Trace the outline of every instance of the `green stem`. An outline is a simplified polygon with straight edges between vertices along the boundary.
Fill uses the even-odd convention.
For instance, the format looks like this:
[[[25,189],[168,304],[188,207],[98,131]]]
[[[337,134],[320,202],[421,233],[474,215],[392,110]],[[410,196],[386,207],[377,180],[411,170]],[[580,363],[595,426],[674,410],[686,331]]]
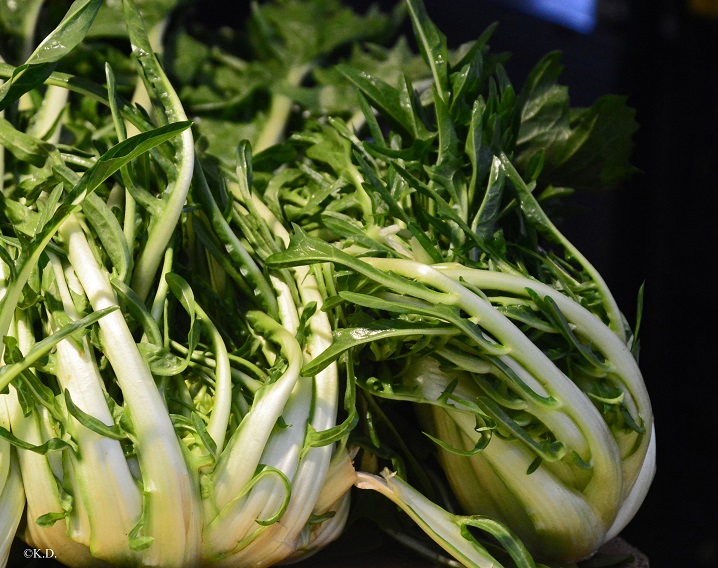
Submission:
[[[268,118],[261,130],[254,144],[255,152],[260,152],[282,141],[285,133],[287,123],[293,103],[291,98],[283,94],[273,93],[271,97],[270,109],[268,114]],[[287,75],[286,82],[292,86],[298,86],[311,68],[310,63],[303,66],[291,68]]]
[[[132,279],[132,287],[142,300],[146,299],[156,276],[157,270],[185,205],[192,180],[195,161],[193,136],[190,129],[186,129],[181,135],[176,154],[177,171],[163,194],[163,208],[161,216],[151,218],[147,241],[135,264]],[[139,62],[147,81],[161,101],[168,123],[182,122],[187,120],[181,101],[154,54],[152,43],[148,37],[138,11],[131,0],[124,0],[123,9],[132,45],[133,53]],[[161,34],[162,27],[157,28]]]
[[[273,290],[267,279],[225,219],[213,196],[201,167],[198,165],[195,169],[195,182],[193,195],[195,195],[215,233],[222,243],[225,253],[239,269],[239,271],[254,292],[254,297],[259,307],[271,316],[275,317],[278,313],[277,299]]]
[[[521,206],[528,220],[532,224],[540,231],[559,243],[563,246],[568,256],[574,258],[594,282],[599,291],[613,332],[625,343],[626,339],[626,333],[624,319],[612,294],[604,279],[596,269],[572,243],[561,233],[544,212],[533,194],[507,156],[503,153],[499,158],[508,177],[516,188]]]
[[[232,382],[230,362],[224,339],[205,311],[196,303],[195,308],[197,315],[209,332],[213,346],[214,358],[215,393],[209,422],[207,426],[207,431],[214,441],[219,452],[221,452],[224,442],[230,417],[232,401]]]

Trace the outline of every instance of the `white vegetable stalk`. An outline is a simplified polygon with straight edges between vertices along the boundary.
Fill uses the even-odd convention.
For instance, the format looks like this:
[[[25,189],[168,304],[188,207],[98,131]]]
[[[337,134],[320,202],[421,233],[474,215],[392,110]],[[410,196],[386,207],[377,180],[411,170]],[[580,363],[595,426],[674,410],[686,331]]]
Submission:
[[[4,568],[7,564],[11,546],[25,507],[25,494],[19,467],[17,455],[9,442],[4,439],[0,439],[0,568]],[[0,394],[0,426],[9,432],[11,427],[7,400],[10,394]],[[4,282],[6,278],[4,263],[0,263],[0,299],[5,295]],[[0,148],[0,160],[2,159],[2,152]],[[2,172],[2,165],[0,161],[0,173]]]
[[[116,310],[99,321],[104,352],[114,371],[134,430],[134,439],[142,477],[144,508],[142,535],[152,539],[150,546],[143,551],[143,561],[149,565],[184,566],[196,562],[199,553],[200,527],[198,496],[185,462],[175,430],[147,365],[140,353],[120,310]],[[98,265],[77,217],[71,217],[59,230],[66,245],[69,259],[92,306],[96,310],[119,305],[106,274]]]
[[[321,303],[321,295],[307,270],[297,271],[291,284],[272,276],[279,305],[280,322],[259,311],[246,316],[250,327],[265,344],[269,362],[285,366],[281,377],[256,388],[252,406],[239,411],[243,418],[234,433],[227,430],[234,418],[231,359],[220,331],[197,303],[192,308],[210,343],[212,363],[198,373],[208,384],[199,385],[201,401],[195,412],[173,409],[194,403],[190,382],[196,375],[172,377],[180,383],[178,402],[169,387],[161,393],[152,374],[154,360],[145,360],[122,310],[102,257],[114,263],[123,300],[139,311],[147,335],[167,334],[152,345],[170,366],[178,360],[167,348],[173,346],[170,330],[162,329],[170,283],[172,249],[168,246],[184,211],[195,165],[194,142],[187,128],[174,143],[174,168],[159,160],[161,188],[157,200],[146,199],[147,210],[136,208],[132,195],[146,196],[126,183],[125,226],[120,227],[109,208],[122,205],[123,186],[117,185],[105,204],[97,195],[77,197],[85,179],[63,164],[64,154],[52,151],[51,157],[64,185],[78,185],[72,203],[78,206],[85,199],[85,215],[95,234],[92,239],[80,213],[73,213],[62,224],[52,245],[64,249],[65,256],[47,253],[55,287],[65,315],[77,322],[85,296],[94,312],[115,308],[99,320],[99,347],[85,338],[72,337],[56,344],[49,366],[37,375],[54,373],[65,400],[55,394],[56,406],[49,411],[38,402],[30,416],[23,416],[23,401],[11,384],[9,395],[0,395],[1,410],[7,406],[7,427],[23,442],[39,446],[49,441],[68,446],[45,454],[23,449],[16,452],[0,441],[0,507],[7,508],[7,531],[14,531],[20,513],[14,514],[23,492],[13,491],[14,500],[3,490],[23,481],[27,490],[27,528],[21,536],[32,546],[52,549],[59,560],[69,565],[190,566],[219,564],[259,567],[313,551],[335,538],[347,519],[349,489],[355,481],[351,461],[343,450],[332,463],[333,444],[315,445],[312,432],[325,432],[335,425],[338,401],[337,369],[334,364],[316,377],[301,377],[301,367],[331,343],[330,321],[320,308],[308,321],[306,341],[297,341],[300,319],[292,288],[298,287],[300,304]],[[122,1],[132,48],[156,109],[146,108],[161,122],[184,122],[187,116],[154,53],[161,40],[161,25],[150,41],[133,0]],[[53,233],[47,232],[14,284],[11,306],[19,303],[22,292],[65,215],[59,185],[47,203],[49,191],[27,207],[30,216],[50,216],[56,210],[64,215],[51,218]],[[97,159],[99,173],[116,172],[147,140],[128,145],[110,68],[106,85],[120,151]],[[27,138],[59,134],[68,91],[51,86]],[[16,323],[10,310],[3,310],[0,331],[15,325],[24,353],[35,338],[20,316]],[[64,315],[54,311],[49,298],[45,333],[63,329]],[[138,248],[135,219],[146,213],[147,240]],[[112,402],[103,382],[107,379],[113,394],[119,388],[122,400]],[[314,523],[314,514],[331,517],[330,521]],[[91,166],[91,158],[79,157],[74,161]],[[277,115],[289,108],[278,99]],[[88,0],[93,9],[99,9],[100,0]],[[294,78],[297,82],[308,69],[300,69]],[[124,181],[132,182],[127,171],[121,171]],[[131,286],[127,289],[124,275],[131,275]],[[101,351],[102,370],[94,352]],[[89,17],[79,22],[89,28]]]
[[[632,489],[625,498],[613,524],[605,536],[604,542],[607,542],[618,536],[633,518],[638,511],[646,497],[656,472],[656,440],[655,425],[653,425],[650,434],[650,440],[644,461]]]
[[[214,356],[214,374],[215,386],[212,410],[207,425],[207,431],[214,442],[217,449],[221,451],[224,446],[227,429],[231,413],[232,395],[232,382],[230,361],[226,345],[220,333],[209,317],[199,305],[195,305],[195,309],[200,320],[208,330],[211,337]]]
[[[21,538],[30,545],[39,549],[52,549],[57,558],[71,558],[77,562],[87,566],[105,566],[105,563],[92,557],[88,548],[74,540],[71,528],[61,522],[38,523],[40,519],[50,514],[63,519],[72,509],[73,505],[63,487],[62,458],[55,453],[45,455],[24,449],[18,449],[17,452],[26,499],[25,515],[27,520]],[[22,440],[35,446],[40,446],[50,439],[59,436],[46,409],[39,405],[29,416],[25,416],[15,388],[11,384],[6,399],[9,421],[13,435]],[[22,352],[26,352],[33,344],[32,333],[21,319],[16,322],[16,328],[13,334],[18,340],[18,346]]]
[[[354,481],[353,475],[334,478],[328,475],[333,445],[306,448],[308,426],[320,431],[333,427],[336,419],[338,394],[336,365],[332,365],[317,377],[311,378],[298,376],[301,365],[322,351],[331,341],[331,329],[327,316],[318,309],[309,320],[309,337],[305,354],[294,337],[299,328],[299,315],[288,285],[280,277],[272,276],[271,280],[276,292],[281,326],[262,314],[251,315],[255,324],[270,340],[279,344],[289,367],[276,382],[261,388],[250,410],[219,460],[215,473],[214,491],[216,503],[221,509],[217,519],[209,525],[206,537],[208,551],[220,559],[219,566],[269,566],[291,557],[301,557],[338,534],[345,522],[348,509],[347,494]],[[294,273],[302,305],[317,302],[321,308],[321,297],[313,277],[305,266]],[[316,531],[307,525],[322,492],[328,485],[333,488],[334,501],[323,505],[322,514],[338,508],[331,522],[318,523]],[[263,204],[255,199],[254,205],[273,233],[288,242],[289,235]],[[272,470],[251,486],[245,496],[244,492],[259,464]],[[280,415],[286,427],[275,425]],[[228,503],[234,494],[240,496]]]
[[[325,484],[334,481],[326,477],[332,449],[329,445],[310,449],[303,455],[307,425],[311,423],[315,429],[325,423],[315,404],[327,399],[327,393],[320,391],[310,378],[301,377],[296,391],[289,402],[284,420],[294,426],[275,433],[267,446],[268,456],[284,447],[284,451],[292,457],[292,486],[290,498],[282,518],[259,533],[233,560],[243,566],[250,566],[246,559],[255,558],[259,566],[271,566],[297,551],[297,543],[315,507],[321,491]],[[295,419],[303,421],[292,421],[292,414],[299,414]],[[350,483],[344,486],[345,493],[351,487]],[[299,412],[291,412],[299,404]]]
[[[205,536],[205,547],[208,554],[221,558],[234,552],[236,547],[242,543],[266,504],[267,495],[260,501],[250,483],[255,475],[273,431],[297,383],[301,366],[301,349],[294,336],[265,314],[257,312],[252,315],[256,318],[255,324],[271,342],[278,344],[287,362],[287,368],[276,381],[261,388],[255,397],[251,408],[229,441],[226,450],[220,455],[214,474],[214,500],[219,514],[209,522]],[[288,479],[282,493],[287,494]],[[249,488],[253,491],[247,496],[245,492]],[[263,488],[259,485],[260,494]]]
[[[334,449],[333,444],[304,449],[304,441],[299,441],[303,454],[293,486],[294,490],[285,515],[277,524],[272,526],[247,547],[262,552],[266,557],[264,565],[268,566],[290,555],[299,555],[298,542],[302,542],[302,549],[315,549],[311,535],[306,534],[309,517],[315,510],[320,494],[328,484],[338,492],[337,501],[330,503],[332,507],[343,499],[348,499],[348,491],[353,483],[353,478],[331,476],[328,472]],[[292,270],[302,304],[306,306],[316,302],[316,311],[309,320],[309,336],[304,358],[306,364],[326,349],[332,343],[332,329],[327,314],[321,310],[323,301],[316,279],[307,266],[299,266]],[[312,378],[302,378],[311,399],[307,401],[307,407],[312,409],[308,422],[317,433],[335,426],[338,407],[338,366],[334,363]],[[261,200],[253,196],[252,205],[267,224],[271,233],[288,246],[290,238],[286,229],[276,218]],[[344,520],[340,514],[333,522],[336,527],[343,526]],[[342,448],[340,454],[347,454]]]
[[[641,501],[648,485],[644,484],[637,494],[631,491],[645,461],[652,430],[652,413],[640,373],[627,348],[616,335],[594,316],[556,291],[527,279],[468,269],[429,266],[409,260],[365,258],[365,262],[376,268],[419,281],[433,289],[425,292],[430,302],[437,290],[445,294],[444,302],[457,306],[510,351],[498,358],[518,375],[537,395],[554,399],[554,403],[538,403],[517,387],[514,394],[524,398],[526,410],[542,422],[566,448],[565,457],[557,462],[544,462],[535,472],[525,475],[537,455],[519,440],[506,441],[495,435],[483,451],[469,458],[457,456],[445,450],[441,451],[452,485],[465,496],[473,494],[460,489],[467,479],[453,476],[459,462],[470,458],[475,478],[497,487],[504,486],[505,499],[495,499],[500,506],[481,505],[489,502],[480,495],[463,503],[469,510],[496,515],[516,528],[525,542],[541,553],[568,560],[577,560],[593,553],[604,541],[629,494],[636,501]],[[621,434],[611,431],[591,400],[535,345],[509,320],[484,299],[464,286],[462,282],[488,290],[495,289],[528,295],[524,288],[532,288],[541,296],[552,296],[579,336],[589,339],[611,363],[611,375],[626,394],[627,406],[647,432],[641,435],[633,433],[628,436],[633,441],[631,453],[625,452]],[[475,431],[475,417],[457,404],[458,410],[434,409],[430,422],[446,437],[445,442],[465,451],[473,448],[481,435]],[[440,387],[442,371],[418,366],[406,374],[410,384]],[[586,474],[570,460],[573,451],[591,468]],[[443,383],[448,388],[451,377],[445,377]],[[426,372],[432,373],[431,377],[421,377]]]
[[[599,548],[604,541],[607,529],[596,506],[571,484],[553,473],[553,469],[545,464],[529,475],[525,474],[536,456],[520,442],[504,440],[495,435],[483,452],[469,458],[441,450],[440,457],[450,483],[461,497],[462,510],[483,514],[508,523],[520,536],[525,545],[533,550],[565,557],[583,558]],[[459,449],[471,449],[478,442],[474,428],[476,423],[474,415],[432,407],[431,431],[440,439]],[[470,476],[458,476],[457,463],[468,460],[472,468]],[[450,430],[452,425],[458,430],[454,434]],[[472,487],[465,487],[469,479]]]
[[[128,546],[129,536],[134,526],[140,521],[142,513],[142,498],[141,491],[131,473],[119,441],[102,436],[80,424],[75,418],[68,420],[68,429],[78,446],[78,453],[65,452],[63,458],[68,462],[65,470],[73,473],[75,499],[79,501],[72,511],[73,518],[83,511],[87,526],[77,541],[89,547],[95,557],[117,565],[138,562],[139,554],[132,551]],[[57,376],[60,386],[70,394],[73,403],[82,411],[96,418],[108,426],[114,426],[114,421],[107,404],[102,381],[87,338],[77,340],[64,340],[57,344]],[[61,262],[55,255],[50,254],[52,266],[65,313],[73,320],[79,319],[68,288]]]
[[[331,513],[331,517],[320,523],[307,523],[294,541],[295,550],[286,556],[283,563],[291,563],[308,557],[320,550],[338,538],[343,531],[350,511],[351,497],[349,490],[355,483],[357,478],[352,459],[347,451],[338,451],[333,456],[322,487],[311,514],[320,517]]]
[[[524,547],[518,543],[513,534],[498,523],[487,518],[453,515],[432,502],[391,471],[383,470],[381,477],[360,471],[357,475],[357,487],[376,491],[388,498],[397,505],[406,513],[440,546],[464,565],[480,568],[494,568],[502,566],[468,531],[468,527],[475,527],[492,533],[506,548],[516,564],[522,568],[534,566],[534,562]]]
[[[214,499],[221,510],[235,499],[252,478],[273,428],[280,416],[298,380],[301,366],[301,349],[295,338],[281,326],[264,314],[257,312],[253,314],[257,319],[255,325],[261,326],[270,340],[279,344],[282,352],[287,361],[287,368],[276,381],[261,388],[256,395],[251,409],[229,441],[215,468]]]
[[[532,289],[542,297],[548,296],[554,300],[561,311],[574,327],[576,334],[588,340],[605,358],[611,368],[610,377],[620,385],[624,394],[623,401],[631,412],[639,417],[644,425],[651,426],[653,422],[651,403],[645,383],[637,363],[626,344],[607,326],[594,315],[581,305],[547,285],[530,279],[498,272],[466,268],[449,265],[433,265],[437,270],[457,281],[462,281],[485,290],[495,290],[528,297],[527,289]],[[652,430],[640,436],[635,432],[626,433],[619,431],[612,431],[613,435],[617,437],[628,436],[628,441],[621,441],[621,448],[628,448],[622,452],[621,461],[626,485],[623,498],[631,491],[640,472],[645,469],[646,463],[655,465],[654,460],[647,458],[649,444],[654,443]],[[645,492],[648,488],[648,484],[643,487]]]
[[[17,467],[16,459],[11,452],[11,445],[6,440],[0,440],[0,568],[6,568],[11,545],[24,508],[24,491]],[[9,419],[5,400],[7,395],[0,393],[0,426],[8,430],[10,429]],[[3,188],[4,168],[4,149],[0,147],[0,193]],[[6,277],[4,263],[0,263],[0,276],[4,284],[0,287],[0,299],[5,293],[4,282]],[[4,111],[0,111],[0,118],[4,117]],[[0,81],[1,87],[4,81]]]
[[[10,549],[25,507],[25,494],[17,456],[15,451],[7,441],[0,439],[0,568],[4,568],[7,565]],[[6,399],[9,395],[0,395],[0,427],[10,430],[9,412],[7,408]]]
[[[59,492],[59,481],[47,457],[28,450],[18,450],[19,462],[27,500],[25,514],[28,521],[23,532],[19,536],[31,546],[40,549],[52,549],[57,558],[71,558],[73,562],[80,563],[84,566],[107,566],[104,562],[92,557],[89,550],[85,545],[75,542],[68,534],[68,530],[64,522],[57,522],[50,526],[39,526],[36,521],[48,513],[63,514],[66,506]],[[13,387],[12,386],[8,401],[11,423],[14,435],[31,444],[40,445],[48,439],[43,435],[42,416],[40,410],[25,418]]]

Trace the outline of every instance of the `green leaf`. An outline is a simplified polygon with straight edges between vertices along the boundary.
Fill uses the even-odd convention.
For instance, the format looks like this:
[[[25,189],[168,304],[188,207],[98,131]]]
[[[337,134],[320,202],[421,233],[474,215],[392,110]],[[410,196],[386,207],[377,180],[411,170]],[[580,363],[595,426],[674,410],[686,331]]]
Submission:
[[[88,38],[103,37],[127,37],[127,31],[122,10],[122,2],[111,2],[105,1],[102,5],[87,35]],[[180,4],[181,0],[135,0],[144,21],[148,28],[152,28],[170,15]]]
[[[74,449],[73,445],[66,441],[56,438],[52,438],[40,445],[32,444],[18,438],[5,428],[0,425],[0,437],[16,447],[25,450],[44,455],[52,452],[65,450],[66,449]]]
[[[0,88],[0,112],[6,109],[23,95],[28,92],[40,87],[54,71],[55,67],[55,63],[47,63],[34,65],[24,64],[15,68],[10,78]]]
[[[277,314],[277,301],[275,293],[265,275],[259,267],[256,260],[250,255],[243,243],[226,220],[209,186],[201,166],[195,167],[195,175],[194,194],[207,218],[208,225],[213,231],[204,231],[208,242],[215,241],[219,246],[212,249],[220,255],[215,257],[220,263],[226,262],[238,277],[236,281],[241,288],[250,290],[250,297],[267,313],[271,315]]]
[[[147,132],[143,132],[118,143],[100,157],[94,165],[84,174],[76,187],[69,193],[67,198],[58,212],[62,210],[61,216],[65,214],[67,210],[72,210],[81,203],[87,193],[94,191],[99,185],[125,165],[137,157],[157,146],[172,139],[191,125],[191,121],[182,121],[161,126]]]
[[[51,527],[57,522],[61,520],[66,518],[68,514],[67,512],[60,512],[58,513],[47,513],[42,515],[35,520],[36,524],[41,527],[46,528]]]
[[[132,47],[132,53],[139,63],[143,72],[142,77],[149,92],[155,96],[164,109],[168,123],[180,122],[184,114],[173,87],[170,83],[153,49],[141,14],[134,0],[122,0],[123,9],[122,13]]]
[[[33,65],[56,62],[65,56],[83,41],[101,5],[104,0],[75,0],[60,23],[38,46],[26,62]]]
[[[56,419],[60,417],[55,399],[55,395],[51,388],[42,383],[35,373],[25,370],[19,374],[15,382],[16,387],[20,396],[24,398],[26,403],[34,402],[46,408],[52,416]],[[12,350],[6,345],[6,355],[10,355]],[[14,362],[18,362],[14,357],[9,358]],[[20,391],[23,391],[21,396]]]
[[[449,74],[449,56],[446,38],[430,19],[422,0],[407,0],[407,4],[417,42],[422,56],[431,69],[434,80],[434,85],[441,100],[448,104]]]
[[[422,248],[431,258],[435,262],[440,262],[444,260],[442,255],[430,238],[426,233],[408,213],[403,209],[385,186],[383,181],[371,167],[367,161],[357,153],[354,158],[359,162],[365,177],[369,182],[369,188],[377,192],[381,198],[387,205],[391,214],[398,219],[402,220]]]
[[[318,432],[310,423],[308,427],[305,442],[302,452],[303,455],[312,448],[326,446],[339,442],[347,437],[354,429],[359,422],[359,417],[355,408],[350,408],[348,417],[340,424]]]
[[[40,10],[44,0],[24,0],[20,2],[16,0],[0,0],[0,25],[3,35],[17,37],[24,45],[31,41]]]
[[[540,179],[544,185],[570,186],[579,189],[599,189],[610,188],[636,171],[628,162],[633,146],[632,138],[638,127],[635,118],[635,111],[627,106],[625,97],[610,95],[602,97],[588,109],[571,109],[568,89],[558,84],[557,80],[563,68],[560,62],[561,56],[560,52],[552,52],[543,57],[533,69],[519,95],[518,102],[521,109],[521,119],[517,147],[516,164],[525,169],[536,153],[544,152],[544,163]]]
[[[474,447],[468,450],[464,450],[454,447],[438,438],[433,436],[427,432],[423,432],[429,439],[444,450],[453,454],[464,457],[470,457],[478,454],[482,452],[488,444],[490,440],[490,436],[480,436]]]
[[[344,64],[338,64],[337,69],[384,115],[386,119],[390,120],[404,132],[414,138],[424,138],[429,137],[428,132],[421,122],[416,120],[410,100],[407,100],[408,92],[395,88],[379,78],[371,76],[360,70]]]
[[[497,229],[502,202],[503,193],[505,181],[505,173],[498,159],[494,157],[492,161],[486,188],[478,210],[472,223],[472,227],[479,238],[483,240],[487,240],[491,238]]]
[[[217,445],[207,430],[206,425],[197,412],[192,412],[191,416],[191,420],[197,434],[205,447],[216,460],[218,453]]]
[[[376,10],[369,10],[366,15],[360,15],[337,0],[310,1],[289,0],[281,2],[269,2],[254,5],[248,30],[249,36],[259,58],[276,60],[284,69],[306,65],[321,56],[326,57],[341,47],[362,41],[372,40],[376,41],[388,35],[394,28],[397,22]]]
[[[96,311],[72,323],[65,325],[55,332],[36,343],[32,347],[27,353],[23,354],[21,359],[15,362],[0,367],[0,392],[16,377],[31,367],[43,358],[62,340],[82,330],[96,322],[107,314],[118,308],[110,307]]]
[[[527,446],[539,457],[548,462],[554,462],[563,458],[566,453],[566,447],[562,442],[545,440],[539,442],[533,439],[529,432],[520,425],[495,402],[485,397],[479,397],[474,403],[484,412],[496,421],[496,423],[507,429],[510,434],[522,442]]]
[[[542,299],[534,290],[526,289],[534,303],[553,326],[586,361],[593,367],[602,371],[606,372],[610,370],[610,365],[606,362],[598,357],[590,345],[583,342],[577,337],[566,318],[563,314],[553,298],[546,296]]]
[[[53,153],[57,154],[55,147],[48,143],[40,140],[17,129],[5,118],[0,117],[0,146],[9,151],[18,161],[30,164],[39,168],[43,167]]]
[[[46,37],[29,57],[25,63],[16,68],[9,80],[0,87],[0,111],[5,109],[24,94],[42,85],[54,71],[56,63],[76,47],[84,38],[103,0],[75,0],[58,26]]]
[[[17,264],[17,277],[9,286],[5,295],[0,301],[0,337],[6,334],[15,309],[23,290],[40,258],[42,253],[62,224],[82,203],[84,198],[115,172],[133,159],[160,144],[172,138],[191,124],[187,121],[167,125],[139,134],[117,144],[99,158],[93,166],[82,176],[77,184],[68,193],[51,218],[28,246],[23,248],[22,255]]]
[[[0,202],[2,205],[4,216],[11,222],[16,235],[32,238],[36,233],[39,225],[40,215],[34,210],[20,202],[13,199],[8,199],[2,194],[0,194]],[[14,260],[11,266],[14,266],[15,262]]]
[[[310,362],[303,367],[301,375],[312,376],[318,373],[332,363],[344,352],[354,347],[364,344],[389,338],[402,337],[452,336],[459,333],[453,326],[415,322],[406,322],[402,320],[380,321],[372,325],[358,328],[342,328],[334,331],[332,344]]]
[[[129,533],[128,538],[130,549],[135,552],[140,552],[147,549],[152,545],[154,538],[150,536],[146,536],[142,534],[146,520],[143,515]]]
[[[607,95],[602,97],[590,108],[573,112],[571,121],[572,131],[560,153],[548,154],[541,177],[556,185],[564,185],[581,189],[601,189],[615,187],[621,181],[638,171],[629,161],[633,148],[632,136],[639,129],[635,117],[635,110],[626,105],[627,98],[622,96]]]
[[[119,426],[114,424],[109,426],[93,416],[85,412],[73,403],[69,390],[65,389],[64,394],[65,405],[69,413],[85,427],[102,436],[115,440],[121,441],[128,438],[127,434]]]
[[[189,356],[186,358],[181,358],[175,355],[165,348],[154,343],[142,342],[138,344],[138,348],[143,358],[147,363],[152,374],[159,377],[166,376],[176,376],[183,372],[188,366],[189,362]]]
[[[177,298],[189,317],[189,327],[187,343],[187,364],[192,353],[199,343],[200,333],[200,326],[197,318],[198,314],[198,307],[195,302],[194,292],[188,283],[179,275],[175,273],[169,273],[165,275],[165,279],[173,295]]]
[[[462,534],[465,539],[474,538],[469,527],[483,531],[491,535],[512,559],[515,564],[518,568],[532,568],[536,565],[529,551],[517,536],[504,524],[494,519],[488,517],[475,515],[475,516],[459,517],[457,520],[460,525]]]
[[[122,228],[114,214],[103,200],[94,194],[89,194],[82,204],[82,211],[88,221],[93,228],[102,245],[104,251],[108,256],[112,265],[112,269],[120,280],[124,280],[129,272],[132,261],[130,250]]]
[[[392,290],[415,296],[422,299],[440,304],[449,304],[456,299],[450,294],[434,291],[418,282],[389,273],[384,272],[322,240],[310,237],[299,227],[295,226],[295,233],[290,240],[290,245],[286,250],[270,255],[265,261],[265,265],[276,268],[283,268],[322,262],[332,262],[349,268]]]
[[[124,308],[139,323],[147,337],[149,342],[157,346],[162,345],[163,339],[162,334],[157,323],[145,305],[133,289],[124,282],[116,277],[111,277],[109,281],[124,303]]]
[[[168,273],[165,277],[171,291],[180,302],[189,316],[190,316],[190,326],[194,323],[196,317],[195,302],[194,294],[191,288],[184,278],[174,273]]]

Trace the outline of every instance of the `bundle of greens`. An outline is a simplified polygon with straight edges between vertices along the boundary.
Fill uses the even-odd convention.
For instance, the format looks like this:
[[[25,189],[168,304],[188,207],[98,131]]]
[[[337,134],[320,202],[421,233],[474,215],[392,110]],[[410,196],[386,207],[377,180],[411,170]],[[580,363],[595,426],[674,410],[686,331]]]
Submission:
[[[421,91],[407,79],[394,86],[345,64],[338,69],[359,91],[367,125],[358,132],[335,117],[293,137],[303,156],[297,166],[266,182],[265,199],[297,226],[290,248],[267,259],[270,267],[331,263],[325,306],[335,317],[335,339],[331,347],[302,371],[308,375],[337,360],[351,365],[363,397],[373,400],[373,424],[414,407],[428,436],[436,443],[439,459],[462,511],[504,521],[537,556],[571,562],[589,556],[626,526],[645,496],[654,473],[653,421],[649,397],[636,361],[638,343],[605,282],[585,257],[562,235],[547,213],[571,189],[612,187],[632,171],[628,161],[633,118],[622,97],[606,96],[588,109],[571,109],[566,89],[555,83],[561,69],[557,53],[543,57],[518,93],[508,79],[501,62],[486,46],[492,31],[452,53],[420,2],[408,1],[418,46],[432,75],[431,85]],[[395,494],[392,482],[360,474],[360,485]],[[408,405],[381,403],[408,400]]]
[[[0,335],[4,336],[0,384],[0,565],[15,534],[67,564],[264,566],[298,560],[322,548],[346,529],[352,485],[358,507],[399,540],[424,551],[426,534],[463,566],[536,566],[534,559],[564,565],[588,557],[628,523],[646,495],[656,463],[650,402],[637,362],[639,317],[632,328],[595,267],[563,236],[552,220],[574,189],[614,187],[634,171],[628,161],[635,121],[623,98],[607,95],[585,110],[571,107],[557,52],[542,58],[519,91],[503,68],[508,56],[488,49],[493,29],[452,51],[419,0],[405,0],[389,15],[372,8],[360,16],[335,0],[279,0],[253,4],[245,29],[209,31],[193,26],[191,2],[76,0],[65,14],[54,3],[0,1],[0,113],[1,263]],[[387,508],[362,503],[379,496],[406,513],[420,532],[380,516]],[[411,19],[417,54],[396,33],[405,14]]]
[[[123,3],[123,16],[137,68],[137,99],[150,100],[150,106],[136,108],[120,95],[111,65],[106,67],[106,86],[56,71],[59,61],[83,40],[101,7],[101,0],[76,0],[58,26],[16,67],[2,66],[7,79],[0,90],[2,158],[2,293],[0,333],[3,337],[0,427],[3,565],[15,531],[30,546],[51,551],[64,565],[261,566],[304,555],[334,539],[345,522],[354,475],[348,453],[334,442],[344,429],[335,430],[339,382],[334,366],[315,377],[300,377],[301,367],[324,348],[332,333],[311,280],[299,269],[269,277],[255,267],[261,259],[243,248],[238,235],[227,235],[227,223],[198,163],[184,108],[155,55],[139,11],[131,0]],[[218,241],[224,247],[226,274],[242,273],[243,286],[231,290],[226,314],[210,308],[231,289],[217,278],[212,254]],[[193,186],[198,204],[190,206],[189,187]]]

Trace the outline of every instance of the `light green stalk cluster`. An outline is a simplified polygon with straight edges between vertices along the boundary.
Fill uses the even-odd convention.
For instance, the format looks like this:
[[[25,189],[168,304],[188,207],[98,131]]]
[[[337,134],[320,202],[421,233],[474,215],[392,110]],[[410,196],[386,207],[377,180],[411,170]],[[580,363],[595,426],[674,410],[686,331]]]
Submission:
[[[548,286],[525,277],[451,264],[429,264],[406,258],[354,257],[324,242],[301,233],[288,250],[269,258],[274,267],[328,261],[365,277],[369,281],[338,292],[338,298],[364,308],[396,314],[398,319],[376,319],[374,324],[346,328],[335,334],[335,342],[303,371],[312,374],[343,353],[388,340],[395,347],[374,350],[372,358],[396,363],[390,378],[380,379],[370,371],[358,380],[367,391],[384,398],[422,403],[419,413],[426,430],[438,444],[443,469],[464,511],[503,520],[540,556],[568,561],[587,557],[620,532],[644,499],[654,474],[655,460],[650,403],[637,363],[624,343],[601,321],[580,304]],[[616,390],[611,399],[587,392],[582,382],[597,379],[574,372],[570,378],[502,310],[510,300],[527,305],[552,301],[574,336],[600,361],[601,374]],[[607,419],[600,410],[613,407],[617,414]],[[536,319],[536,325],[557,325]],[[370,295],[360,289],[374,289]]]
[[[0,306],[0,333],[5,339],[0,373],[0,526],[2,566],[23,515],[21,538],[32,547],[52,550],[59,561],[70,566],[267,566],[311,553],[337,538],[346,520],[354,471],[342,443],[347,428],[336,428],[340,381],[336,364],[313,378],[301,375],[301,369],[331,342],[331,329],[313,279],[305,268],[271,275],[259,268],[263,256],[245,244],[241,227],[230,227],[224,220],[194,152],[194,139],[181,103],[155,55],[134,2],[123,2],[129,40],[152,106],[143,110],[131,107],[118,93],[112,69],[107,65],[107,89],[52,72],[57,61],[82,41],[101,5],[101,0],[77,0],[59,25],[24,64],[13,69],[0,94],[3,106],[13,110],[13,121],[0,119],[3,165],[2,300]],[[73,95],[103,107],[91,132],[94,146],[68,148],[62,141],[75,136]],[[230,238],[238,255],[222,256],[230,275],[241,275],[232,296],[236,312],[222,313],[212,303],[230,290],[221,266],[210,258],[214,241]],[[199,206],[188,209],[192,184]],[[23,96],[28,104],[21,109],[16,101]],[[261,223],[274,223],[266,211]],[[200,225],[204,242],[195,236]]]

